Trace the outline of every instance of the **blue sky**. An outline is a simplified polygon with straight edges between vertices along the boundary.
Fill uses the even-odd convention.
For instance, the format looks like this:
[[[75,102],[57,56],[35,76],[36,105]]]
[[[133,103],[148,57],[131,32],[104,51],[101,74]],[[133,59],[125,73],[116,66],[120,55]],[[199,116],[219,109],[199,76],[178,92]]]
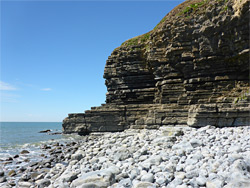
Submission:
[[[147,32],[153,29],[157,24],[167,13],[184,0],[176,1],[170,1],[53,1],[1,1],[1,74],[0,81],[1,103],[1,112],[0,121],[61,121],[66,117],[68,113],[83,112],[93,106],[98,106],[105,102],[106,87],[104,83],[103,74],[106,60],[113,50],[126,40],[133,37]]]

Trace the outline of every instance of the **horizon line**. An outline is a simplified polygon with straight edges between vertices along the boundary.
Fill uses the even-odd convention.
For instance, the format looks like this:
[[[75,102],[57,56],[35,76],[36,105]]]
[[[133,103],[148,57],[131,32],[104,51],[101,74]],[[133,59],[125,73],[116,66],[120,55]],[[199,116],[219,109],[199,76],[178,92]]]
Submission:
[[[45,123],[62,123],[62,121],[0,121],[0,123],[11,122],[15,123],[19,122],[26,123],[40,123],[38,122]]]

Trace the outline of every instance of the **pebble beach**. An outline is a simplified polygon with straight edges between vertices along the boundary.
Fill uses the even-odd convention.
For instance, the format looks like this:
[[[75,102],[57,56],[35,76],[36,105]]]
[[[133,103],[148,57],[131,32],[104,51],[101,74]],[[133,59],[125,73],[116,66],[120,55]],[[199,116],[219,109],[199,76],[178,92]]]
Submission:
[[[217,188],[250,188],[250,126],[238,127],[217,128],[210,126],[197,129],[188,127],[162,127],[158,130],[142,130],[129,129],[122,132],[110,133],[92,133],[87,136],[83,136],[79,139],[73,140],[66,142],[54,142],[41,145],[37,151],[21,150],[20,154],[3,159],[1,159],[0,176],[0,186],[4,188],[11,187],[26,187],[73,188],[155,188],[159,187],[166,188],[194,188],[198,187]],[[34,160],[30,158],[31,152],[33,157],[36,156]]]

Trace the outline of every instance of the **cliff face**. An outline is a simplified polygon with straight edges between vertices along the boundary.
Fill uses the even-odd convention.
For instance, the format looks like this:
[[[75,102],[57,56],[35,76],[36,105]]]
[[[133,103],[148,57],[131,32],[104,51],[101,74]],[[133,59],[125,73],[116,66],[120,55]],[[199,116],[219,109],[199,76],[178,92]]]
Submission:
[[[79,114],[70,114],[63,122],[64,133],[71,133],[76,132],[82,134],[94,131],[121,131],[127,128],[157,128],[163,125],[186,125],[198,127],[209,125],[220,126],[233,126],[250,125],[249,80],[249,0],[188,0],[175,8],[150,32],[126,41],[119,47],[113,51],[106,63],[104,73],[105,83],[107,87],[106,103],[100,107],[94,107],[90,110]]]

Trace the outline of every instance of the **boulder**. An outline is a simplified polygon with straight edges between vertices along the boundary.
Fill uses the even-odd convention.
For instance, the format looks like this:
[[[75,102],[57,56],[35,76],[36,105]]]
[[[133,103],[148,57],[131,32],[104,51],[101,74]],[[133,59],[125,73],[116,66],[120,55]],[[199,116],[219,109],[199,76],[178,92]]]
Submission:
[[[149,182],[139,182],[134,186],[132,187],[135,188],[155,188],[158,187],[154,184]]]
[[[46,129],[48,130],[39,131],[39,133],[48,133],[52,131],[50,129]]]
[[[72,182],[71,186],[74,188],[74,187],[78,187],[82,185],[87,183],[91,183],[93,185],[101,187],[107,187],[115,183],[115,176],[116,170],[113,168],[107,168],[107,169],[90,172],[83,174]]]
[[[31,153],[27,150],[23,150],[19,153],[22,154],[28,154]]]
[[[38,180],[35,182],[37,186],[37,188],[43,188],[48,187],[51,183],[52,182],[48,179],[40,179],[42,180]]]

